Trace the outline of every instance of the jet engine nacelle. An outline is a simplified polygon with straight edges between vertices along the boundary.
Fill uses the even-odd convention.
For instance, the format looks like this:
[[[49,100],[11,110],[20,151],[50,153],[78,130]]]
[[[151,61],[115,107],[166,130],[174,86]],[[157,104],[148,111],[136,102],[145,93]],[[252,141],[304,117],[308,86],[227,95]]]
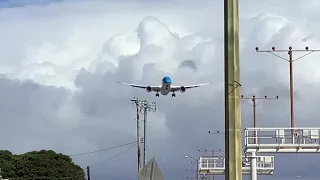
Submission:
[[[186,90],[187,89],[183,86],[182,87],[181,85],[180,90],[183,94]]]
[[[151,92],[152,90],[151,86],[148,86],[146,89],[147,92]]]

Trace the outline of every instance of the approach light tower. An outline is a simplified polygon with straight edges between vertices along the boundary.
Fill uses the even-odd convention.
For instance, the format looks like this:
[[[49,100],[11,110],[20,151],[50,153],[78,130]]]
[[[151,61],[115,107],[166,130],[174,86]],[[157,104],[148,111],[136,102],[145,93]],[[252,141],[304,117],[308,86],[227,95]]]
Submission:
[[[269,97],[266,95],[263,97],[257,97],[254,95],[251,97],[244,97],[242,94],[241,97],[243,99],[248,99],[252,100],[252,104],[249,105],[252,105],[253,109],[253,128],[256,128],[257,124],[256,107],[261,104],[258,104],[256,102],[256,100],[277,100],[278,98],[278,96],[274,97]],[[257,132],[255,130],[254,133],[254,137],[256,137]],[[255,138],[254,141],[255,143],[257,139]]]
[[[294,101],[293,82],[293,62],[298,60],[314,52],[316,52],[320,51],[320,50],[309,49],[308,45],[307,47],[306,45],[305,49],[293,49],[291,46],[287,49],[289,50],[275,50],[277,49],[273,46],[271,49],[273,50],[259,50],[259,46],[255,48],[256,52],[266,52],[271,54],[275,56],[288,62],[289,62],[289,68],[290,86],[289,84],[290,90],[290,116],[291,128],[295,128],[294,117]],[[293,59],[293,52],[305,52],[305,54],[298,57],[299,58]],[[289,56],[289,59],[288,59],[276,54],[282,52],[287,52]],[[292,129],[291,131],[291,135],[294,136],[294,130]]]

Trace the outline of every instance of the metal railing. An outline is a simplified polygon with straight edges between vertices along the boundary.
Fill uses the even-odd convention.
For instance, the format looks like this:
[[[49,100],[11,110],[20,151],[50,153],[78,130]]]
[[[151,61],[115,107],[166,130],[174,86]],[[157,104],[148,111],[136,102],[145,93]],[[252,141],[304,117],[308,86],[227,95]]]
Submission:
[[[254,146],[265,145],[303,145],[305,146],[309,145],[312,147],[316,146],[320,146],[320,128],[246,128],[245,131],[245,146],[251,146],[256,145]],[[254,136],[254,132],[256,132],[256,137]],[[292,135],[292,130],[294,133],[294,135]],[[256,141],[253,140],[256,139]]]
[[[201,170],[220,169],[225,169],[225,158],[223,157],[200,157],[199,162],[199,168],[200,172]],[[257,169],[260,170],[274,170],[274,156],[257,156]],[[247,161],[245,156],[243,156],[243,168],[250,168],[250,162],[248,159]]]

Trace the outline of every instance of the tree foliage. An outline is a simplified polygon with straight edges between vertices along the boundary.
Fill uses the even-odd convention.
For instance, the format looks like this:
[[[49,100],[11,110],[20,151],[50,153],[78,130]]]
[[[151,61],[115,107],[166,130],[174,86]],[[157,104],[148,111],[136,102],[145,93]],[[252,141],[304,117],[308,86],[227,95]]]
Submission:
[[[79,166],[73,163],[71,158],[68,155],[58,154],[51,150],[34,151],[19,155],[13,155],[10,151],[4,150],[0,150],[0,163],[1,173],[3,178],[8,178],[11,180],[58,180],[62,179],[79,180],[85,180],[85,174],[83,169]]]

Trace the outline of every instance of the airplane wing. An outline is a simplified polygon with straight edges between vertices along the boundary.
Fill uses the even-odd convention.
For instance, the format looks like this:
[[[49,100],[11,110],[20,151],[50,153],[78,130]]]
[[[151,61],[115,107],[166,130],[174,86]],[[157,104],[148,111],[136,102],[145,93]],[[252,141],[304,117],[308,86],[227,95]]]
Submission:
[[[192,85],[182,86],[171,86],[171,91],[178,91],[184,88],[186,88],[183,90],[189,89],[196,88],[210,84],[211,83],[205,83],[203,84]]]
[[[160,90],[160,86],[152,86],[142,85],[132,84],[120,82],[117,82],[121,84],[130,86],[136,88],[147,89],[149,91],[154,91],[159,92]]]

